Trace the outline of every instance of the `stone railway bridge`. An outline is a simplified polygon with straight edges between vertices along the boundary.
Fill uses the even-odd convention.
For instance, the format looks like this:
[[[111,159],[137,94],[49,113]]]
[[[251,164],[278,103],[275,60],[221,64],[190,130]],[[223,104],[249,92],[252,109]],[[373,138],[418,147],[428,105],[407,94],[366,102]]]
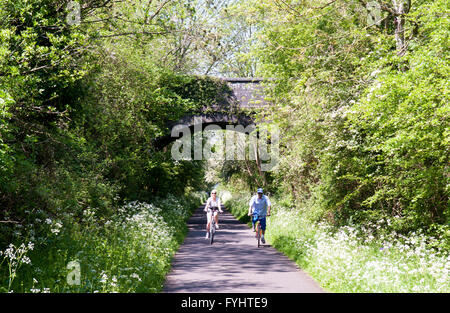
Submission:
[[[167,123],[168,133],[154,140],[154,147],[158,150],[162,149],[172,142],[179,138],[171,135],[171,131],[176,125],[189,128],[192,133],[199,130],[203,131],[206,126],[214,124],[225,130],[227,125],[242,125],[246,133],[255,129],[255,124],[254,120],[250,115],[258,109],[270,104],[265,100],[263,87],[261,84],[264,80],[260,78],[224,78],[223,81],[226,82],[231,89],[232,93],[224,98],[223,102],[203,109],[197,112],[193,112],[181,118],[180,120]],[[201,123],[201,127],[197,124]]]

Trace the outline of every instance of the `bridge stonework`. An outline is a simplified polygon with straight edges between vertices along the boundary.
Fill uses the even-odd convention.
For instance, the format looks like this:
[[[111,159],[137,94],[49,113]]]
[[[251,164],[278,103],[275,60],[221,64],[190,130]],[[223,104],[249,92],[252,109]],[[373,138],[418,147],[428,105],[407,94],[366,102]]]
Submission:
[[[242,109],[251,109],[260,108],[268,104],[264,98],[264,91],[261,83],[265,80],[261,78],[227,78],[223,80],[225,80],[231,88],[233,92],[235,99],[238,103],[238,106]]]
[[[171,135],[171,131],[176,125],[189,128],[192,132],[200,128],[194,127],[196,123],[201,123],[201,130],[203,130],[209,125],[216,125],[223,129],[228,125],[241,125],[247,130],[252,129],[253,131],[254,127],[247,127],[255,124],[251,114],[257,109],[270,104],[264,99],[264,90],[261,84],[264,80],[261,78],[222,78],[222,80],[228,84],[232,92],[231,96],[226,97],[227,101],[213,107],[204,108],[199,112],[194,112],[183,117],[177,121],[167,123],[168,134],[155,139],[154,146],[158,151],[179,138]]]

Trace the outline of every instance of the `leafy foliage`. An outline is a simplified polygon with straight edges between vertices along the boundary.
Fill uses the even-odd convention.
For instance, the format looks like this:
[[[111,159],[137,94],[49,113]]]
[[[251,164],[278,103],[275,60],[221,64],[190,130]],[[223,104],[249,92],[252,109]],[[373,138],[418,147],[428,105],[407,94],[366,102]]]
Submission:
[[[236,6],[235,10],[246,17],[248,22],[259,30],[255,35],[256,41],[250,53],[259,62],[258,75],[272,79],[266,88],[274,104],[271,110],[264,110],[263,115],[277,124],[282,131],[282,154],[274,182],[269,189],[297,199],[311,207],[310,215],[316,219],[326,219],[336,225],[358,222],[365,223],[389,216],[399,217],[392,227],[398,231],[406,232],[420,228],[434,229],[448,224],[449,213],[448,206],[448,70],[448,4],[444,1],[415,1],[403,15],[397,15],[396,8],[389,3],[379,1],[382,20],[379,24],[368,24],[368,12],[363,1],[250,1]],[[399,34],[398,19],[402,19],[404,30]]]
[[[97,208],[105,219],[114,213],[115,208],[123,201],[136,200],[147,201],[170,192],[180,196],[189,190],[201,188],[204,184],[202,180],[204,170],[202,162],[173,162],[169,150],[154,151],[152,145],[155,138],[167,132],[167,123],[175,120],[187,113],[223,100],[219,97],[227,92],[225,85],[218,80],[175,73],[169,68],[161,67],[160,56],[154,48],[167,32],[175,31],[169,13],[187,14],[189,5],[163,1],[159,3],[146,3],[142,12],[142,1],[119,3],[107,1],[92,1],[82,6],[80,24],[67,24],[68,1],[4,1],[0,2],[0,86],[1,130],[0,145],[0,204],[5,208],[0,214],[0,245],[5,246],[14,240],[12,226],[32,223],[40,209],[56,219],[69,210],[79,216],[88,208]]]
[[[170,268],[171,258],[187,232],[186,220],[203,199],[197,194],[191,194],[185,197],[176,197],[172,195],[156,199],[151,203],[134,201],[125,204],[106,220],[99,219],[103,214],[94,208],[85,210],[81,218],[67,212],[62,219],[45,218],[35,226],[35,236],[25,248],[14,249],[8,248],[0,252],[1,265],[5,261],[15,265],[11,274],[6,267],[0,266],[0,291],[29,292],[156,292],[161,291],[165,276]],[[70,272],[66,265],[75,260],[80,266],[80,284],[71,285],[66,282]],[[7,286],[12,272],[15,279]]]

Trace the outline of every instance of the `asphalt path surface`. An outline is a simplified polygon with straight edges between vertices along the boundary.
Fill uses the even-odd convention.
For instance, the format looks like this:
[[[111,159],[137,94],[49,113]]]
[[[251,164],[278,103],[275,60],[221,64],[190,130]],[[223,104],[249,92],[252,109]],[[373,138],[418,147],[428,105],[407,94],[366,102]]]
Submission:
[[[324,292],[314,280],[305,273],[292,261],[272,247],[268,243],[258,248],[254,233],[247,225],[240,222],[225,210],[219,217],[219,223],[220,229],[216,232],[213,245],[209,245],[209,240],[205,239],[206,215],[203,211],[204,206],[200,206],[188,221],[189,231],[184,242],[180,247],[172,262],[172,270],[167,276],[163,292],[206,293],[256,293],[260,292],[271,293],[313,293]]]

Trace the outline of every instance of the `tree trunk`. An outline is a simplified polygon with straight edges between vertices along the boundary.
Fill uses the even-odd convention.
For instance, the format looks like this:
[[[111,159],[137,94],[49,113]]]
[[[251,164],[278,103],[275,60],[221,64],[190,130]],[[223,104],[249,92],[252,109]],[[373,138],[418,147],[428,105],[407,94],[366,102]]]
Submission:
[[[266,172],[262,171],[261,164],[261,160],[259,154],[259,141],[257,145],[256,143],[254,146],[254,150],[256,162],[259,174],[262,179],[263,183],[263,184],[264,189],[267,185],[266,176],[265,178],[265,173]]]
[[[404,29],[405,21],[405,15],[409,12],[411,5],[411,0],[393,0],[393,8],[396,14],[394,22],[395,22],[395,33],[397,53],[399,56],[403,56],[406,52],[407,44],[405,38],[405,33]]]

